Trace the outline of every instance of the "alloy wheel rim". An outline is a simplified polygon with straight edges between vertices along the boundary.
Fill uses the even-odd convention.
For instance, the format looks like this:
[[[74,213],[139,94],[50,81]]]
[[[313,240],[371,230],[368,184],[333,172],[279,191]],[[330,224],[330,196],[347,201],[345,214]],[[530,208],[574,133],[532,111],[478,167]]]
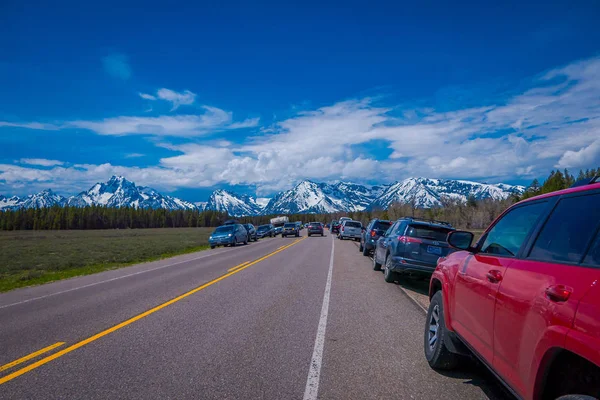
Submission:
[[[433,351],[437,343],[438,338],[439,324],[439,306],[436,304],[433,308],[432,312],[429,319],[428,340],[430,350]]]

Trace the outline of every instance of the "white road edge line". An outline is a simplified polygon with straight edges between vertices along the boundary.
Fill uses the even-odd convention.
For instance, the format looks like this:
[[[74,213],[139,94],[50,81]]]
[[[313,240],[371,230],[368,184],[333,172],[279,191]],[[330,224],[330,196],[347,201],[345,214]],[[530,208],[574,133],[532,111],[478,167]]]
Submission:
[[[205,258],[210,256],[223,254],[228,252],[224,250],[220,252],[214,252],[197,257],[166,265],[125,275],[117,277],[102,281],[96,282],[81,286],[45,295],[28,299],[22,301],[0,306],[0,309],[6,308],[54,296],[78,290],[94,286],[101,284],[110,282],[133,276],[166,268],[185,263]]]
[[[335,241],[332,237],[332,245],[330,261],[326,284],[323,298],[323,302],[321,312],[313,353],[309,369],[303,400],[316,400],[318,395],[318,389],[322,362],[329,305],[332,279],[332,274],[334,258],[334,245]]]

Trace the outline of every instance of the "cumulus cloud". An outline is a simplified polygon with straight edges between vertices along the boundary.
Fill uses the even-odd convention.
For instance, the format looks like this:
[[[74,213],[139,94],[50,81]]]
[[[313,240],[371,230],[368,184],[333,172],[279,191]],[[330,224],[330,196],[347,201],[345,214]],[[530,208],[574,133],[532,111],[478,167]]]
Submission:
[[[567,150],[560,159],[556,167],[560,168],[587,167],[593,165],[600,164],[600,139],[595,141],[588,146],[584,147],[577,151]]]
[[[125,80],[129,79],[131,75],[131,68],[129,64],[128,59],[126,55],[117,53],[114,53],[109,55],[102,58],[103,67],[108,74],[112,76],[120,79]]]

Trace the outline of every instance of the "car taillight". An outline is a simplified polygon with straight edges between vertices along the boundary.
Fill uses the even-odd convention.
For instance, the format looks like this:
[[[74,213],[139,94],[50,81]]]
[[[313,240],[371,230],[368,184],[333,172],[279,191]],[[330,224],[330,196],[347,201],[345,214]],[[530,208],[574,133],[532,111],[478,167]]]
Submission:
[[[422,243],[422,240],[421,240],[417,238],[406,236],[399,236],[398,239],[401,242],[406,244],[407,243]]]
[[[375,231],[371,231],[370,235],[371,237],[375,237],[376,236],[376,232]]]
[[[344,227],[342,225],[341,229],[342,233],[344,231]]]

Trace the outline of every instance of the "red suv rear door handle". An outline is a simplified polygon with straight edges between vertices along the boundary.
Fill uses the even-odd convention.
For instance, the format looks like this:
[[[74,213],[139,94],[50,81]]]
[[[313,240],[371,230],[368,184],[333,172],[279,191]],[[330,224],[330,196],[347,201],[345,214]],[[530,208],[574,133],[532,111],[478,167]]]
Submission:
[[[571,294],[573,289],[569,287],[562,285],[554,285],[549,287],[545,291],[546,295],[549,300],[556,302],[563,302],[567,301]]]
[[[489,282],[493,283],[497,283],[501,281],[502,279],[502,275],[500,271],[496,270],[490,270],[486,275],[487,278]]]

